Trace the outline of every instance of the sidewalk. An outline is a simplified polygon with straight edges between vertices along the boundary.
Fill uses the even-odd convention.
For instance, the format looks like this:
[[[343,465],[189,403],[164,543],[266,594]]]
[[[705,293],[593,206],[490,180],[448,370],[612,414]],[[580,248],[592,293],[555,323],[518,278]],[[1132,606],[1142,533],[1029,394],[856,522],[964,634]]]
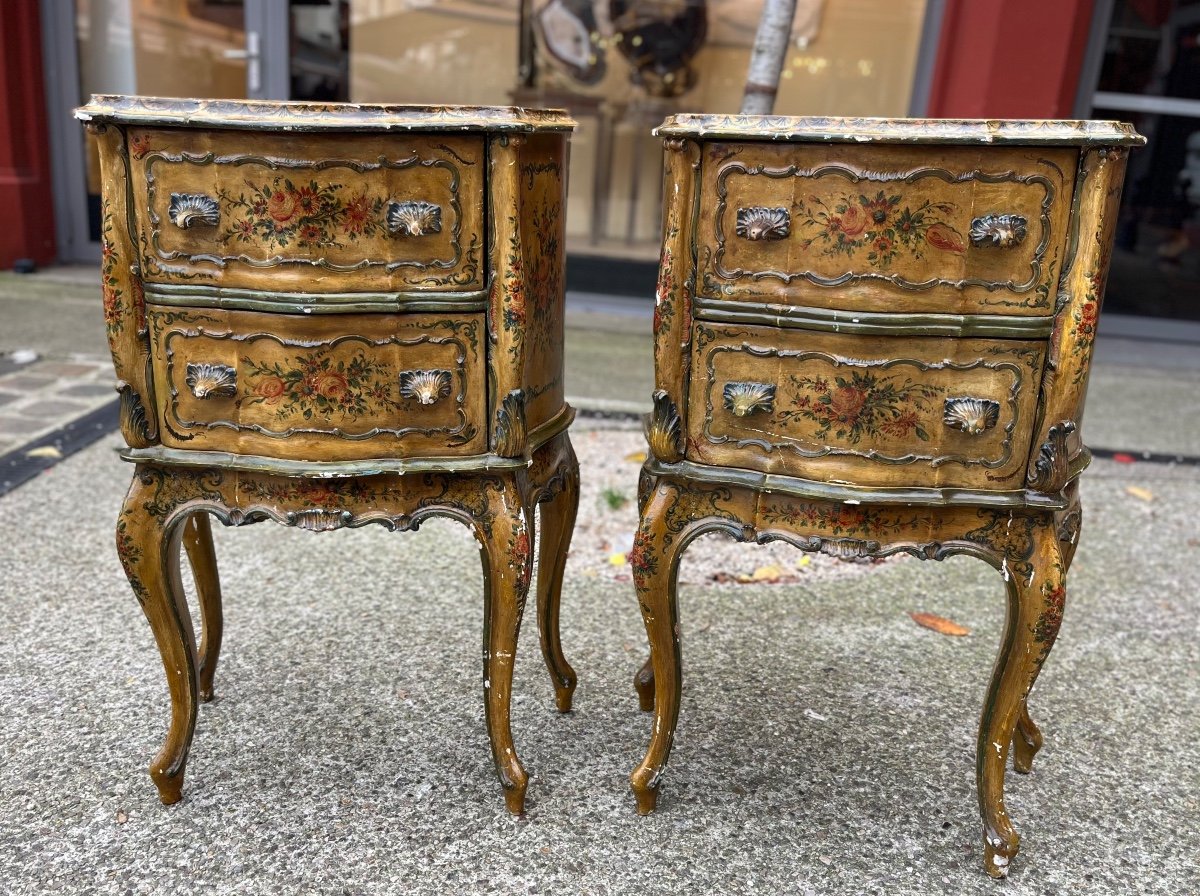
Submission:
[[[145,770],[164,733],[169,706],[160,659],[112,549],[112,524],[131,470],[114,456],[121,439],[113,432],[0,498],[0,502],[0,893],[275,894],[889,894],[1183,894],[1200,880],[1200,688],[1200,467],[1098,460],[1083,479],[1084,524],[1063,631],[1031,701],[1047,740],[1030,777],[1009,774],[1008,806],[1024,841],[1009,880],[1000,885],[983,876],[973,788],[977,714],[1003,625],[1002,582],[991,568],[965,557],[934,564],[907,558],[827,576],[815,561],[790,584],[681,587],[685,688],[677,740],[657,814],[637,817],[627,781],[651,731],[629,683],[646,652],[633,586],[595,572],[599,559],[581,529],[567,566],[562,621],[564,648],[581,680],[573,714],[556,713],[529,606],[514,679],[513,734],[531,778],[526,817],[507,817],[488,753],[479,687],[480,577],[477,550],[465,528],[438,519],[409,534],[372,527],[320,535],[267,525],[214,532],[226,601],[226,635],[213,704],[202,705],[182,804],[162,808]],[[1200,370],[1167,342],[1123,345],[1102,339],[1084,431],[1094,447],[1200,455]],[[648,406],[650,383],[649,307],[620,299],[572,294],[568,317],[568,391],[584,410],[627,412]],[[49,365],[107,363],[98,300],[87,280],[0,275],[0,353],[30,347]],[[602,501],[596,470],[628,450],[630,422],[584,414],[572,430],[585,476],[579,521],[587,525]],[[46,401],[79,401],[62,390],[99,381],[54,374],[21,394],[8,377],[52,375],[0,368],[0,390]],[[939,613],[973,630],[951,639],[913,625],[909,611]],[[708,536],[685,553],[684,570],[713,550]]]

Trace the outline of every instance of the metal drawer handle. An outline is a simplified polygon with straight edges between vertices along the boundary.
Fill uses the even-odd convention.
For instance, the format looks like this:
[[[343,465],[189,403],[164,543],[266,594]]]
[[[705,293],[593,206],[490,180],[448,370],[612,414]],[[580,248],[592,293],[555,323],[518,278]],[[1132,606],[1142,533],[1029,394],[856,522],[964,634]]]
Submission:
[[[440,233],[442,226],[441,206],[420,200],[402,202],[390,201],[386,211],[386,223],[390,233],[405,236],[419,236]]]
[[[1011,248],[1019,245],[1027,236],[1027,221],[1023,216],[1012,214],[1001,214],[997,215],[986,215],[972,220],[969,236],[972,245],[978,247]]]
[[[219,219],[219,206],[215,199],[204,194],[182,193],[171,193],[167,217],[178,227],[184,229],[197,225],[217,226]]]
[[[950,427],[971,435],[978,435],[995,426],[999,418],[999,403],[993,400],[969,397],[946,398],[944,406],[944,423]]]
[[[738,417],[750,416],[761,410],[770,413],[773,408],[776,390],[776,385],[754,382],[730,382],[723,389],[724,406]]]
[[[790,232],[790,218],[788,209],[780,207],[773,208],[765,207],[746,207],[737,209],[736,215],[735,232],[737,236],[752,241],[773,241],[787,238]]]
[[[431,405],[451,393],[451,373],[447,370],[412,370],[399,373],[400,393],[403,398],[416,399],[421,405]]]
[[[235,368],[216,363],[188,363],[186,369],[185,382],[197,399],[225,397],[234,397],[237,389]]]

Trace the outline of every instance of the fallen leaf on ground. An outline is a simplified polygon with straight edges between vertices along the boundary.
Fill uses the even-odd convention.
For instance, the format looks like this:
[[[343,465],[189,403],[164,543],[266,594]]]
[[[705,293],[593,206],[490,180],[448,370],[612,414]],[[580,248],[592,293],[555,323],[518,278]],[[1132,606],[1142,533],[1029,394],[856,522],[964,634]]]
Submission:
[[[805,554],[795,564],[797,568],[808,566],[811,562],[811,558]]]
[[[32,449],[26,452],[26,456],[32,458],[43,458],[60,459],[64,456],[59,449],[53,446],[44,446]]]
[[[1126,492],[1135,497],[1147,502],[1153,501],[1155,497],[1153,492],[1143,487],[1131,485],[1126,487]]]
[[[971,633],[969,629],[944,617],[935,614],[923,612],[909,612],[910,616],[918,625],[948,636],[965,636]]]
[[[623,566],[626,562],[626,555],[623,553],[614,553],[609,556],[608,561],[611,566]]]
[[[643,463],[647,460],[647,455],[645,451],[639,451],[626,455],[624,459],[627,461],[638,463]]]

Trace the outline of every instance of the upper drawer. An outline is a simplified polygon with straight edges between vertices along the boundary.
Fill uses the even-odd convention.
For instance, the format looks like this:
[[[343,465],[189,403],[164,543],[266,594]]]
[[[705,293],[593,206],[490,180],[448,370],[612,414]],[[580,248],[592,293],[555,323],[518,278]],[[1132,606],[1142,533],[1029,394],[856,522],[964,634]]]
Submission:
[[[700,292],[711,297],[854,310],[1051,315],[1066,245],[1077,152],[1074,148],[726,143],[705,144],[697,238]]]
[[[317,292],[338,291],[480,290],[484,281],[483,211],[484,153],[482,138],[421,134],[345,135],[313,134],[271,135],[246,132],[131,128],[128,133],[133,207],[146,281],[191,281],[229,287]]]

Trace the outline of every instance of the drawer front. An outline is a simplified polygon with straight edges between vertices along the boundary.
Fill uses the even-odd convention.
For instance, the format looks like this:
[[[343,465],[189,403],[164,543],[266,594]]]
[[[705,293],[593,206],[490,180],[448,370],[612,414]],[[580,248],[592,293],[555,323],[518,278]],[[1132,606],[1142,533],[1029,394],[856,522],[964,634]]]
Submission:
[[[705,145],[697,233],[700,293],[716,298],[853,310],[1051,315],[1066,248],[1077,154],[1075,149],[1023,147],[853,146],[714,143]]]
[[[482,138],[421,135],[271,135],[242,132],[130,128],[128,136],[134,209],[145,279],[157,282],[189,281],[229,287],[306,291],[481,290],[484,280],[483,212],[484,156]]]
[[[699,323],[695,328],[688,416],[688,458],[697,462],[799,476],[807,479],[875,486],[914,486],[1012,489],[1022,487],[1044,354],[1043,343],[1005,340],[856,336],[750,327],[712,327]]]
[[[486,452],[484,329],[483,315],[465,315],[451,319],[433,315],[346,315],[310,316],[149,306],[147,314],[153,342],[153,371],[162,442],[165,446],[305,460],[347,460],[368,458],[471,455]]]

